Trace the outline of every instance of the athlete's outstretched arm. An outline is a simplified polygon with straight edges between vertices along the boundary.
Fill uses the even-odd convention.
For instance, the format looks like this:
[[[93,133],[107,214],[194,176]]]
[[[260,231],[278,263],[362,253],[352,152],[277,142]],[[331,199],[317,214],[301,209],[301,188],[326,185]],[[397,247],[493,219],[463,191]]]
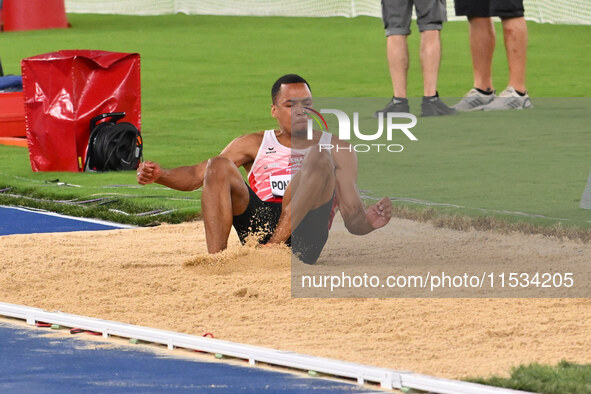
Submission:
[[[337,152],[333,150],[333,155],[335,164],[336,194],[338,201],[338,205],[346,227],[350,233],[357,235],[363,235],[386,225],[391,220],[392,206],[391,201],[386,196],[373,205],[365,209],[357,185],[358,168],[357,159],[355,153],[347,150],[340,150]]]
[[[138,183],[143,185],[153,183],[158,183],[176,190],[187,191],[195,190],[202,186],[206,167],[209,160],[202,161],[204,162],[189,166],[183,166],[171,169],[166,169],[162,167],[157,163],[152,161],[146,161],[141,163],[137,171],[137,179]],[[230,159],[237,167],[241,167],[253,161],[260,141],[258,134],[249,134],[237,138],[230,143],[220,154],[220,156]]]
[[[163,169],[158,163],[151,161],[143,161],[140,165],[137,171],[137,179],[138,183],[143,185],[153,183],[158,183],[176,190],[187,191],[192,191],[202,186],[204,173],[207,161],[202,162],[191,166],[184,166],[171,169]]]

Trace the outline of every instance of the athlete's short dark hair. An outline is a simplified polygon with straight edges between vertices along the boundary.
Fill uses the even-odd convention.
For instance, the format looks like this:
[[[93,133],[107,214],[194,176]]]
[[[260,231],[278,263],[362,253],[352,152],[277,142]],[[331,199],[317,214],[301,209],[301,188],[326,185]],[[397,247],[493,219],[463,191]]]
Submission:
[[[276,101],[276,98],[278,94],[282,84],[286,84],[305,83],[310,91],[312,91],[307,81],[302,77],[296,74],[286,74],[279,78],[273,85],[271,91],[271,98],[274,105]]]

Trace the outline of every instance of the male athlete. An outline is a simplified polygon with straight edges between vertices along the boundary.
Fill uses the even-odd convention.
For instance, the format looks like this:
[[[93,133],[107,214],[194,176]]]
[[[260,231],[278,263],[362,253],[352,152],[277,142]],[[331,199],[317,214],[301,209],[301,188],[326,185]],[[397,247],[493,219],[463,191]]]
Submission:
[[[391,217],[391,201],[385,197],[365,210],[357,188],[357,160],[354,152],[348,149],[349,144],[326,132],[314,131],[312,141],[307,138],[307,110],[312,104],[311,91],[307,82],[299,75],[289,74],[277,79],[272,88],[271,114],[278,121],[278,129],[244,135],[233,140],[219,155],[195,165],[166,169],[154,162],[144,161],[137,170],[137,181],[142,185],[155,182],[177,190],[191,191],[202,187],[202,209],[208,252],[213,254],[225,250],[231,227],[234,226],[242,244],[251,235],[256,236],[261,244],[287,243],[303,263],[313,264],[317,259],[328,238],[328,232],[337,207],[341,213],[346,227],[352,234],[363,235],[386,225]],[[242,165],[248,173],[248,185],[239,170]],[[320,149],[320,145],[338,147],[338,150]]]

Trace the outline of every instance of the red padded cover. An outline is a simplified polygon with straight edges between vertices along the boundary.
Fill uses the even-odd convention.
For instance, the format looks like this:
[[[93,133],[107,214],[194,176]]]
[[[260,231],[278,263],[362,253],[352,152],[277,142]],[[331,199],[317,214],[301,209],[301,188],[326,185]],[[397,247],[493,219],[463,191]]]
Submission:
[[[3,8],[4,30],[9,31],[35,30],[39,29],[62,28],[68,27],[65,9],[64,0],[3,0]]]
[[[25,136],[25,123],[23,99],[23,92],[11,92],[9,93],[0,93],[0,137],[21,137]]]
[[[90,134],[90,120],[97,115],[110,112],[124,112],[128,115],[122,120],[132,123],[139,129],[141,125],[140,78],[140,56],[136,53],[119,53],[94,50],[64,50],[23,59],[21,63],[25,106],[25,117],[30,159],[33,171],[81,171]]]

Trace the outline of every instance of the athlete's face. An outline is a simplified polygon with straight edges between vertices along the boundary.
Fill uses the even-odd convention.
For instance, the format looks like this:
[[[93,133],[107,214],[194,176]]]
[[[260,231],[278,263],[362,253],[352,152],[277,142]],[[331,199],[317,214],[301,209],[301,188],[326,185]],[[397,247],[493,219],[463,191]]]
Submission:
[[[305,107],[312,107],[312,98],[311,93],[308,87],[305,83],[294,83],[292,84],[282,84],[276,98],[276,102],[272,105],[272,116],[277,119],[279,126],[281,130],[297,136],[306,134],[307,130],[307,121],[308,117],[305,111]]]

